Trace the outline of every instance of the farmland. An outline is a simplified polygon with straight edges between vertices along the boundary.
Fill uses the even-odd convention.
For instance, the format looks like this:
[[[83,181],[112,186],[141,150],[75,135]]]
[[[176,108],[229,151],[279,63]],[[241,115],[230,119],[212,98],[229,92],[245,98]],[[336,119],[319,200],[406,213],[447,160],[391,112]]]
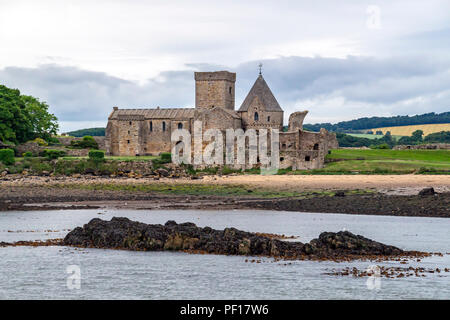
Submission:
[[[417,130],[422,130],[425,136],[432,133],[443,131],[450,131],[450,123],[443,124],[434,124],[412,125],[406,126],[386,127],[370,129],[375,133],[377,131],[382,131],[384,135],[388,131],[390,131],[391,135],[406,136],[411,136],[412,133]]]

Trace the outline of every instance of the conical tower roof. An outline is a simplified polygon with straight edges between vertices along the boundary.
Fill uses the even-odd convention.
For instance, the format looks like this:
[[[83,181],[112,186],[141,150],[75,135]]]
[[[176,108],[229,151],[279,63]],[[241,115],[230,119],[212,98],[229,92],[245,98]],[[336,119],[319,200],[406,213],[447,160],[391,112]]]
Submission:
[[[266,82],[261,74],[260,74],[246,97],[238,111],[248,111],[249,107],[255,98],[255,97],[259,97],[258,98],[266,109],[266,111],[283,111],[280,106],[270,89]]]

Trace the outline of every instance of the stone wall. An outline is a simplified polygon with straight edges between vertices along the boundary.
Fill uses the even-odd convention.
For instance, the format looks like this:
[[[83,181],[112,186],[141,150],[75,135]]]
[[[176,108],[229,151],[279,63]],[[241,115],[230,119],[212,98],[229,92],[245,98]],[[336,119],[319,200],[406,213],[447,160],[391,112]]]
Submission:
[[[308,112],[308,111],[304,110],[306,111],[296,112],[292,113],[289,117],[288,131],[302,130],[303,128],[303,122]]]
[[[236,74],[225,71],[221,71],[219,72],[195,72],[196,89],[195,87],[196,108],[205,108],[222,107],[233,111],[235,107],[235,86]]]
[[[394,150],[406,150],[410,149],[413,150],[435,150],[439,149],[444,150],[450,150],[450,144],[440,143],[436,143],[438,144],[434,144],[414,145],[398,145],[393,147]]]
[[[242,111],[238,113],[241,115],[242,120],[242,124],[245,129],[254,128],[252,129],[267,128],[272,128],[277,129],[281,131],[283,124],[283,116],[284,112],[280,111],[267,111],[259,99],[256,97],[251,103],[247,111]],[[259,114],[255,120],[255,113]]]

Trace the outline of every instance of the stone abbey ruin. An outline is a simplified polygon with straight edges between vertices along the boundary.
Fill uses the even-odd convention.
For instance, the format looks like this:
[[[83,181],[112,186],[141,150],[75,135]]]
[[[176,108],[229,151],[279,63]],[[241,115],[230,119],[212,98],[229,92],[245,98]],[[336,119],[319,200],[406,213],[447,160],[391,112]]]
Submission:
[[[289,117],[288,130],[282,133],[284,112],[261,74],[258,77],[239,109],[235,111],[235,86],[236,74],[226,71],[216,72],[195,72],[195,108],[174,108],[128,109],[114,108],[108,119],[105,146],[108,155],[132,156],[139,155],[157,155],[163,152],[171,152],[172,148],[171,136],[174,129],[185,129],[192,133],[195,121],[201,121],[203,133],[209,129],[218,129],[224,132],[228,129],[241,129],[245,131],[249,129],[279,129],[280,168],[305,169],[315,169],[323,167],[325,156],[330,148],[338,148],[338,143],[334,134],[322,129],[318,132],[310,132],[303,130],[303,121],[308,111],[293,112]]]

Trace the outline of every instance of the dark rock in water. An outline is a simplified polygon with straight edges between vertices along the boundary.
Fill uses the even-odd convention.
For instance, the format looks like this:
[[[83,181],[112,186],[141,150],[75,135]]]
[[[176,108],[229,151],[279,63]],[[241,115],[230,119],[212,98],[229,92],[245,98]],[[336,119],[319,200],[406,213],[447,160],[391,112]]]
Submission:
[[[430,188],[425,188],[420,191],[419,194],[420,196],[424,196],[435,195],[436,193],[433,187],[428,187]]]
[[[172,250],[231,255],[257,255],[288,258],[300,258],[308,256],[329,258],[353,255],[400,255],[403,251],[395,247],[385,245],[346,231],[337,233],[325,232],[308,244],[283,241],[259,234],[242,231],[234,228],[226,228],[222,230],[215,230],[209,227],[201,228],[190,222],[178,224],[174,221],[169,221],[164,225],[153,225],[132,221],[127,218],[113,217],[110,222],[95,218],[82,227],[78,227],[68,233],[63,241],[64,245],[87,247],[121,249],[149,251]]]

